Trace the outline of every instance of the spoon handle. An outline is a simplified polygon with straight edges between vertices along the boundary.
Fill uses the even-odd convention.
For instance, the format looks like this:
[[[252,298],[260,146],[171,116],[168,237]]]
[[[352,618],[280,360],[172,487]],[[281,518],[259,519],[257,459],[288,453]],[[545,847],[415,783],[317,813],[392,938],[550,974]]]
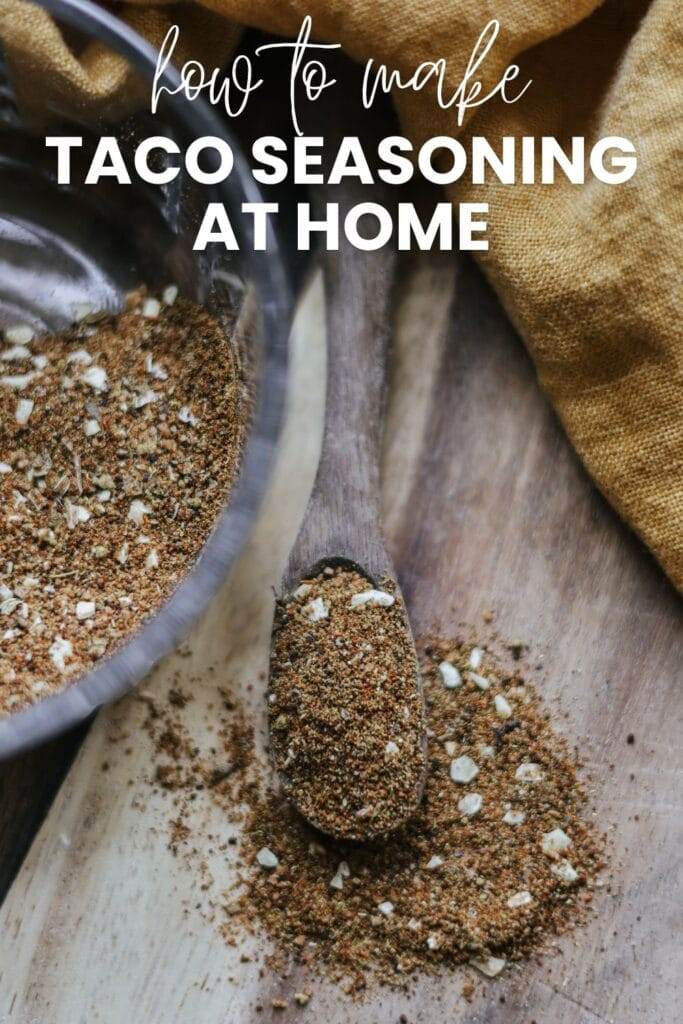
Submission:
[[[316,189],[315,217],[324,217],[324,203],[329,200],[339,204],[340,238],[338,251],[323,254],[326,301],[327,359],[326,407],[321,457],[310,501],[297,539],[290,556],[287,576],[292,582],[320,562],[330,560],[330,556],[358,564],[374,579],[388,574],[389,566],[380,525],[380,457],[384,411],[387,348],[395,253],[392,246],[366,253],[352,246],[345,238],[343,224],[346,214],[356,203],[371,200],[387,205],[381,189],[347,182],[333,188]],[[369,230],[377,228],[374,217]]]

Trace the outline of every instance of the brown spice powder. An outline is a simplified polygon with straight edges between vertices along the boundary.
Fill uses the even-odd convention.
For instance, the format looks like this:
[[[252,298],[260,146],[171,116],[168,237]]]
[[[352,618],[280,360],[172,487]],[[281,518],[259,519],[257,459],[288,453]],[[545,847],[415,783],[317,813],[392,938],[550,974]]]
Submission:
[[[258,776],[263,767],[253,761],[250,729],[226,694],[218,719],[222,746],[216,756],[237,766],[215,786],[208,784],[216,766],[199,757],[182,723],[183,710],[176,702],[150,713],[148,723],[163,769],[156,781],[167,779],[175,794],[170,843],[186,860],[202,890],[207,883],[200,852],[218,837],[184,836],[181,829],[202,786],[234,822],[244,817],[237,855],[240,882],[234,891],[215,898],[226,914],[221,929],[227,943],[238,946],[246,931],[263,930],[275,944],[277,957],[267,959],[273,970],[286,973],[287,962],[300,962],[340,983],[349,993],[358,993],[374,982],[405,987],[419,974],[447,971],[467,962],[490,977],[548,947],[551,939],[582,923],[589,912],[603,861],[604,840],[589,820],[588,794],[577,776],[578,762],[554,729],[534,687],[526,681],[519,661],[512,672],[489,652],[460,641],[433,640],[424,645],[422,659],[429,732],[429,772],[424,799],[415,817],[402,831],[386,841],[363,845],[333,841],[307,825],[281,792],[272,791],[261,797]],[[164,736],[170,726],[180,739],[170,746]],[[246,803],[250,809],[245,816],[236,808]]]
[[[389,831],[405,819],[417,802],[425,775],[424,724],[415,652],[402,601],[389,583],[376,591],[365,577],[350,569],[328,567],[318,577],[303,582],[296,591],[277,604],[273,642],[269,699],[270,730],[274,759],[286,793],[305,817],[328,834],[349,839],[362,839]]]
[[[40,337],[0,350],[0,713],[13,711],[65,686],[128,638],[171,593],[196,558],[212,528],[236,476],[245,428],[245,392],[237,352],[220,324],[200,306],[182,299],[164,305],[141,294],[132,297],[130,310],[96,324],[84,322],[62,335]]]

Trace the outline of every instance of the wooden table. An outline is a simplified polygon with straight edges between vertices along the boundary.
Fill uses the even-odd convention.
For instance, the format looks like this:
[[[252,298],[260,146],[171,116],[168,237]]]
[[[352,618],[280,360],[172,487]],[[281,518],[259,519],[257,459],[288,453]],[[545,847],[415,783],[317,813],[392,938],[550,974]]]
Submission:
[[[472,1005],[461,998],[462,976],[420,982],[413,998],[382,992],[356,1008],[332,986],[316,983],[310,1005],[274,1014],[276,1020],[377,1022],[449,1020],[498,1024],[674,1024],[681,1002],[681,856],[683,828],[681,789],[681,611],[679,599],[643,547],[618,520],[586,477],[538,386],[529,359],[490,291],[471,264],[427,255],[409,267],[400,291],[384,471],[385,525],[417,633],[482,622],[483,609],[494,608],[500,634],[525,640],[543,666],[544,689],[550,706],[563,709],[565,734],[578,742],[594,780],[599,820],[611,833],[614,885],[599,898],[596,919],[549,960],[478,986]],[[94,725],[0,769],[0,1020],[4,1024],[148,1021],[152,1024],[235,1024],[272,1018],[271,996],[291,992],[228,949],[196,908],[195,884],[167,849],[168,804],[144,783],[153,771],[152,751],[140,728],[141,702],[129,698],[100,714]],[[211,663],[224,670],[220,677],[260,715],[261,695],[251,685],[265,669],[273,592],[310,488],[317,452],[323,367],[321,289],[313,285],[296,330],[291,404],[281,456],[263,516],[235,573],[193,634],[191,658],[170,658],[144,685],[152,692],[166,688],[172,671],[194,676]],[[196,828],[219,832],[225,827],[215,808],[199,806]],[[197,694],[196,727],[202,729],[202,707],[215,696],[215,677]],[[130,753],[111,755],[111,730],[127,733]],[[229,883],[229,868],[218,863],[221,884]]]

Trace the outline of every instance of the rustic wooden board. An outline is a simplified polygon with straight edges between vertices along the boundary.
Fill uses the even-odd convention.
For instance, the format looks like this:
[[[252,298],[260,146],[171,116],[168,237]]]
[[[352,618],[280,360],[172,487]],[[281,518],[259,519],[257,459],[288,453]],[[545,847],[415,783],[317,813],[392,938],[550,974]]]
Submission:
[[[599,916],[550,960],[478,987],[471,1006],[460,997],[463,976],[422,981],[412,997],[383,993],[356,1008],[332,986],[316,984],[310,1006],[273,1014],[269,999],[301,987],[301,975],[279,984],[223,944],[203,915],[196,883],[166,846],[170,797],[151,792],[141,781],[153,773],[153,757],[140,726],[144,708],[132,697],[98,717],[0,913],[0,1022],[53,1024],[204,1021],[231,1024],[264,1020],[373,1024],[442,1020],[499,1024],[667,1024],[677,1019],[681,992],[680,914],[683,825],[680,752],[681,602],[644,550],[612,514],[583,473],[537,386],[524,350],[477,273],[466,263],[456,278],[452,261],[429,256],[403,284],[385,467],[384,507],[389,537],[417,632],[436,627],[447,631],[460,621],[481,625],[482,610],[494,607],[499,632],[531,642],[535,660],[543,660],[547,698],[566,712],[565,732],[579,741],[596,782],[598,817],[611,831],[616,882],[598,901]],[[312,481],[322,410],[316,385],[322,378],[320,293],[315,292],[299,325],[290,420],[268,507],[235,574],[191,638],[192,656],[170,659],[145,686],[164,693],[175,670],[187,678],[217,664],[189,708],[208,745],[205,714],[220,680],[260,712],[259,674],[266,668],[273,585],[277,583]],[[210,801],[198,801],[195,829],[225,835],[225,822]],[[227,888],[233,873],[225,858],[208,857],[219,888]],[[107,739],[112,732],[129,739],[112,748]]]

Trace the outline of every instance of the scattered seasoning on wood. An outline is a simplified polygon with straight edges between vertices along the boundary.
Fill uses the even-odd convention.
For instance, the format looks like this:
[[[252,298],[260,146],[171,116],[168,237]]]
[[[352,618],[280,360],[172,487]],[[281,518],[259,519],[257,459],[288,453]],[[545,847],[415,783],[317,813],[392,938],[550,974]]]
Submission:
[[[577,773],[579,766],[564,740],[557,734],[535,688],[526,681],[519,661],[511,668],[490,651],[464,641],[430,640],[420,646],[428,718],[429,768],[425,796],[414,819],[391,838],[363,845],[332,840],[309,826],[277,788],[264,792],[259,782],[267,767],[254,758],[252,734],[240,710],[223,691],[221,709],[211,712],[218,736],[213,760],[200,755],[182,723],[183,709],[176,704],[150,707],[147,724],[159,761],[158,779],[174,796],[169,846],[186,861],[203,893],[209,884],[202,851],[219,841],[217,836],[183,836],[177,825],[193,818],[201,792],[218,803],[239,833],[222,845],[238,876],[228,891],[222,878],[214,879],[212,919],[229,945],[238,947],[248,933],[266,933],[277,952],[266,957],[266,967],[285,978],[297,963],[338,982],[346,993],[358,995],[374,983],[407,988],[420,976],[467,965],[484,979],[493,979],[531,956],[552,950],[554,939],[586,921],[604,864],[604,839],[592,823],[589,796]],[[204,786],[217,764],[226,758],[237,767],[216,787]],[[499,696],[510,706],[515,728],[502,733]],[[463,774],[452,767],[466,757],[474,768]],[[472,974],[463,984],[464,999],[473,998]],[[456,668],[462,682],[455,687],[445,665]],[[471,678],[473,662],[485,687]],[[169,727],[177,739],[168,743]],[[301,985],[300,969],[293,974]]]
[[[206,310],[166,289],[164,304],[140,290],[130,296],[126,312],[106,317],[84,308],[79,324],[63,334],[35,337],[25,330],[19,343],[0,346],[0,713],[8,713],[59,690],[129,638],[172,592],[198,555],[224,503],[237,472],[246,419],[246,392],[237,351],[223,327]],[[11,330],[5,333],[6,343],[19,335]]]
[[[303,581],[297,589],[278,603],[275,617],[268,702],[273,757],[285,792],[303,815],[325,833],[340,838],[362,840],[392,831],[409,817],[419,798],[425,778],[424,716],[415,651],[402,600],[388,582],[376,590],[362,574],[345,567],[328,567],[315,578]]]

